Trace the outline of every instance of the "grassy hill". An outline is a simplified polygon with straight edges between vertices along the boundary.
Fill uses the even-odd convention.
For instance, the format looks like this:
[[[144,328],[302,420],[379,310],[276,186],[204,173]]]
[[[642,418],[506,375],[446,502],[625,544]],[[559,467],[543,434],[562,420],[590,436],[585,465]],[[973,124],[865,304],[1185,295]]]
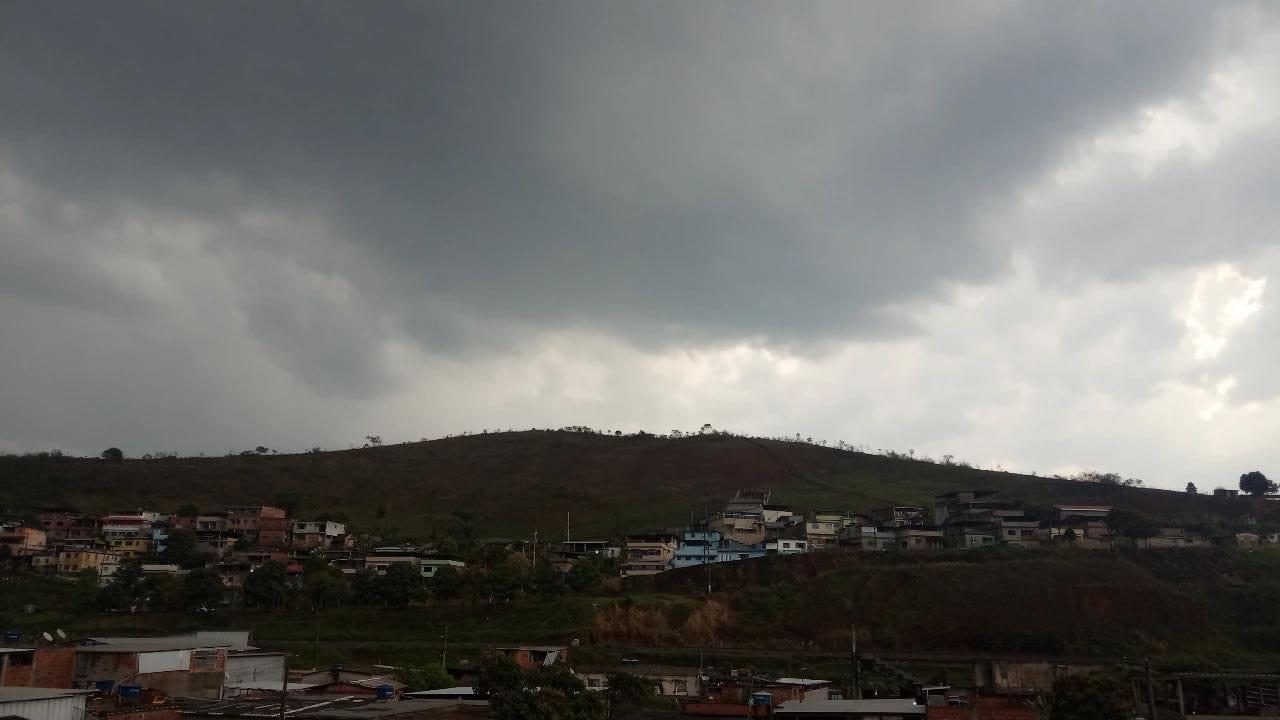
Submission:
[[[693,598],[705,597],[708,582],[714,591],[708,602],[719,603],[713,639],[744,647],[808,647],[837,651],[847,646],[850,624],[860,626],[860,644],[870,652],[886,654],[980,653],[1121,658],[1147,655],[1204,662],[1276,661],[1280,640],[1280,551],[1215,548],[1140,552],[994,548],[967,552],[785,555],[671,572],[627,580],[631,591],[648,597],[656,592]],[[707,642],[706,624],[663,616],[637,617],[644,610],[612,608],[597,619],[597,639],[619,642],[691,645]]]
[[[903,503],[928,505],[933,495],[961,488],[991,488],[1034,505],[1054,502],[1104,502],[1164,517],[1201,517],[1214,512],[1238,513],[1238,506],[1180,492],[1112,487],[854,452],[802,443],[717,435],[673,439],[650,436],[619,437],[564,431],[529,431],[476,435],[381,447],[305,454],[108,461],[79,458],[2,457],[0,465],[0,511],[67,505],[89,512],[138,507],[172,509],[188,501],[207,511],[233,504],[274,503],[283,495],[295,496],[303,514],[342,511],[357,525],[373,526],[379,506],[385,507],[387,524],[407,536],[423,536],[456,509],[476,513],[484,536],[528,537],[537,529],[543,537],[563,535],[566,512],[570,513],[574,536],[585,537],[679,525],[718,507],[740,487],[772,489],[775,501],[803,510],[819,508],[860,509]]]

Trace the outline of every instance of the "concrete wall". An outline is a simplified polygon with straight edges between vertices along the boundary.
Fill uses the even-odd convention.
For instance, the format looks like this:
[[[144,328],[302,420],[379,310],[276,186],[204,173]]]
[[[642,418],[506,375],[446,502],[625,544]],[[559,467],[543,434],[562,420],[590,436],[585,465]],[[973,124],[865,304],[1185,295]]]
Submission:
[[[174,671],[185,671],[191,668],[191,650],[175,650],[173,651],[163,651],[138,653],[138,673],[156,673]]]
[[[223,672],[197,672],[173,671],[155,673],[139,674],[136,679],[136,683],[144,687],[153,689],[171,697],[219,698],[223,681]]]
[[[979,660],[974,663],[974,681],[977,686],[1001,692],[1013,690],[1035,689],[1050,690],[1057,678],[1101,670],[1102,666],[1060,663],[1044,661],[988,660]]]
[[[225,667],[225,683],[229,685],[280,680],[284,673],[284,658],[283,654],[259,655],[236,655],[232,654],[227,656]]]

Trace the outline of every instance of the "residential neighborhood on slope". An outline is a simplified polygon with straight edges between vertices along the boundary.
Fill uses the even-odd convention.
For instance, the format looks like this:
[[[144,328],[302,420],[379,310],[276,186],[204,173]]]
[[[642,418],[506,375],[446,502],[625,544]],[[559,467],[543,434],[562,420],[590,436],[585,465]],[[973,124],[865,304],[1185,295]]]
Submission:
[[[825,552],[877,552],[1048,546],[1097,550],[1121,547],[1144,549],[1199,547],[1226,541],[1243,546],[1280,546],[1280,534],[1246,516],[1241,530],[1226,537],[1211,537],[1194,527],[1162,525],[1107,505],[1072,504],[1032,507],[991,490],[960,490],[936,496],[931,507],[895,505],[857,510],[817,509],[804,513],[774,502],[768,490],[739,490],[718,512],[689,525],[604,538],[563,538],[559,541],[477,539],[478,545],[495,545],[546,562],[560,573],[568,573],[584,559],[608,561],[607,570],[623,576],[650,575],[676,569],[769,556]],[[181,557],[202,559],[228,589],[242,589],[246,577],[269,561],[279,563],[290,578],[302,575],[304,562],[322,562],[350,577],[362,572],[381,577],[394,565],[405,565],[427,582],[442,568],[466,569],[465,559],[426,542],[385,544],[377,533],[355,533],[338,520],[294,517],[281,507],[244,505],[209,514],[184,514],[150,510],[121,511],[102,516],[51,510],[31,519],[0,522],[0,557],[45,575],[77,576],[91,570],[104,586],[125,562],[140,563],[142,575],[178,575],[192,570],[193,562],[175,563],[176,545],[183,546]],[[1268,509],[1274,501],[1258,498]]]

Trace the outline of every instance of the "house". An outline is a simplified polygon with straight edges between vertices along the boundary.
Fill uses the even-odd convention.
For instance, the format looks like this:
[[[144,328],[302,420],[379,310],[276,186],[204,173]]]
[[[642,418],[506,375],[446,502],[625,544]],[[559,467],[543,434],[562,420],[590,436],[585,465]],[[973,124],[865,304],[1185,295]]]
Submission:
[[[426,553],[415,547],[386,546],[377,548],[363,558],[363,567],[380,576],[385,575],[392,564],[405,564],[411,566],[425,579],[434,578],[439,569],[446,566],[461,570],[465,568],[465,562],[458,557]],[[338,553],[331,562],[345,573],[348,573],[346,563],[341,562],[343,555]]]
[[[944,545],[955,548],[968,549],[991,546],[996,544],[998,529],[993,523],[987,521],[971,520],[956,520],[948,523],[943,529],[944,537]]]
[[[86,712],[87,697],[93,691],[67,689],[24,687],[0,687],[0,718],[13,718],[33,720],[81,720],[86,717],[90,717]]]
[[[897,549],[914,551],[938,549],[943,546],[943,530],[937,528],[902,526],[894,529],[894,542]]]
[[[309,550],[318,548],[327,549],[333,547],[339,538],[347,533],[345,524],[329,521],[293,521],[291,524],[293,548],[297,550]]]
[[[103,517],[101,521],[101,534],[107,548],[125,558],[140,557],[151,553],[153,548],[153,528],[164,520],[159,512],[138,511],[117,513]]]
[[[290,527],[285,509],[269,506],[231,506],[226,509],[226,532],[235,537],[241,538],[260,547],[271,548],[285,547]]]
[[[744,560],[764,556],[766,552],[764,545],[748,545],[733,539],[722,539],[717,551],[716,562],[729,562],[739,560]]]
[[[1182,528],[1165,527],[1159,529],[1155,536],[1147,538],[1137,538],[1132,540],[1134,548],[1143,549],[1160,549],[1190,547],[1206,547],[1212,544],[1208,539],[1198,533]]]
[[[63,575],[76,575],[86,570],[93,570],[98,576],[100,584],[105,586],[117,569],[123,557],[118,552],[87,547],[66,546],[58,549],[55,555],[48,559],[53,561],[43,567],[47,570],[51,568],[53,572]]]
[[[364,568],[382,577],[393,564],[406,564],[414,567],[418,567],[419,550],[411,546],[385,546],[375,548],[364,557]]]
[[[881,525],[906,526],[919,526],[924,524],[924,508],[917,506],[891,506],[872,510],[867,513],[872,520]]]
[[[831,700],[800,702],[796,701],[782,703],[775,707],[773,717],[777,720],[852,720],[865,718],[879,720],[907,720],[927,717],[927,706],[918,704],[912,699],[863,699],[861,700]]]
[[[1219,488],[1215,488],[1213,491],[1213,497],[1218,498],[1225,498],[1230,499],[1238,497],[1239,491],[1235,489]]]
[[[1059,522],[1069,522],[1075,520],[1099,520],[1105,522],[1112,511],[1112,506],[1104,505],[1053,505],[1057,513]]]
[[[874,552],[890,550],[896,547],[897,540],[896,527],[878,527],[874,525],[856,525],[846,528],[843,532],[839,542],[841,547],[848,550]]]
[[[34,555],[43,552],[46,547],[46,531],[32,527],[28,527],[18,523],[2,523],[0,527],[0,547],[6,547],[13,556],[23,557]]]
[[[334,666],[329,669],[304,673],[295,678],[299,684],[309,686],[301,691],[310,695],[377,696],[381,693],[389,693],[392,697],[399,697],[407,686],[396,680],[392,672],[352,669],[341,666]]]
[[[749,545],[761,543],[767,538],[767,525],[761,512],[726,512],[708,521],[709,527],[720,532],[722,537]]]
[[[777,539],[767,540],[764,544],[765,554],[770,555],[786,555],[803,553],[808,551],[807,540],[802,538],[791,538],[783,537]]]
[[[75,656],[75,646],[67,644],[58,644],[33,647],[16,647],[0,648],[0,687],[73,688]]]
[[[812,550],[820,550],[837,544],[842,530],[851,523],[845,521],[849,514],[843,511],[820,510],[814,512],[812,518],[806,521],[804,525],[805,540],[808,548]]]
[[[67,512],[47,512],[40,515],[41,525],[49,540],[70,541],[89,541],[99,536],[101,529],[100,522],[98,518]]]
[[[617,669],[575,668],[575,672],[584,682],[589,690],[608,690],[608,674],[618,672],[623,672],[643,678],[653,683],[658,694],[669,697],[698,697],[701,693],[701,686],[699,669],[695,667],[686,667],[655,665],[640,665],[636,664]]]
[[[996,526],[998,534],[997,539],[1001,544],[1017,547],[1030,547],[1038,544],[1040,533],[1040,522],[1032,520],[1020,520],[1000,518]]]
[[[624,576],[649,575],[670,569],[679,544],[679,537],[674,533],[650,533],[646,534],[635,534],[626,536],[622,570]]]
[[[709,677],[705,692],[706,696],[717,703],[735,705],[743,709],[753,697],[766,692],[772,704],[791,702],[813,702],[830,700],[833,684],[831,680],[788,677],[772,679],[751,674],[746,671],[738,671],[730,675]]]
[[[977,510],[988,509],[994,505],[999,492],[992,490],[961,490],[935,496],[933,503],[933,521],[935,525],[940,526],[945,525],[954,519],[967,517]]]
[[[684,531],[672,561],[672,568],[688,567],[712,563],[718,561],[718,552],[722,537],[718,531],[704,527],[691,527]]]
[[[465,567],[465,562],[460,558],[455,556],[437,555],[424,555],[419,557],[418,562],[418,567],[423,578],[429,580],[435,577],[439,570],[444,567],[450,567],[462,572]]]
[[[739,489],[731,500],[726,503],[725,512],[731,514],[749,514],[763,516],[764,507],[769,504],[770,492],[766,490],[748,489]]]
[[[567,573],[579,561],[585,558],[618,558],[621,554],[621,549],[612,545],[607,540],[566,540],[560,543],[552,561],[552,566],[558,571]]]
[[[193,533],[198,551],[220,557],[230,551],[237,538],[227,533],[227,518],[223,515],[210,514],[212,515],[182,516],[176,516],[172,518],[171,525],[173,530],[181,529]]]
[[[780,523],[793,524],[796,517],[793,511],[789,506],[774,504],[763,504],[761,513],[763,518],[766,523]]]
[[[158,638],[97,638],[95,644],[81,645],[76,650],[75,681],[77,685],[86,686],[108,681],[120,684],[139,685],[157,690],[172,696],[219,697],[224,678],[226,643],[218,643],[193,637],[162,637]]]
[[[527,670],[536,669],[537,667],[568,663],[569,650],[568,646],[544,645],[519,645],[492,648],[493,652],[513,659],[520,668]]]

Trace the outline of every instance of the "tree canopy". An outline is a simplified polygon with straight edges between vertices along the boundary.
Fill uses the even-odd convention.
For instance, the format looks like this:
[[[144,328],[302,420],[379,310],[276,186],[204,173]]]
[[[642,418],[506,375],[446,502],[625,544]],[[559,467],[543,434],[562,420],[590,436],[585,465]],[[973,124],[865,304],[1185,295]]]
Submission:
[[[1277,483],[1268,479],[1262,472],[1256,470],[1241,475],[1239,481],[1239,487],[1241,491],[1254,496],[1260,496],[1277,492],[1278,487]]]

